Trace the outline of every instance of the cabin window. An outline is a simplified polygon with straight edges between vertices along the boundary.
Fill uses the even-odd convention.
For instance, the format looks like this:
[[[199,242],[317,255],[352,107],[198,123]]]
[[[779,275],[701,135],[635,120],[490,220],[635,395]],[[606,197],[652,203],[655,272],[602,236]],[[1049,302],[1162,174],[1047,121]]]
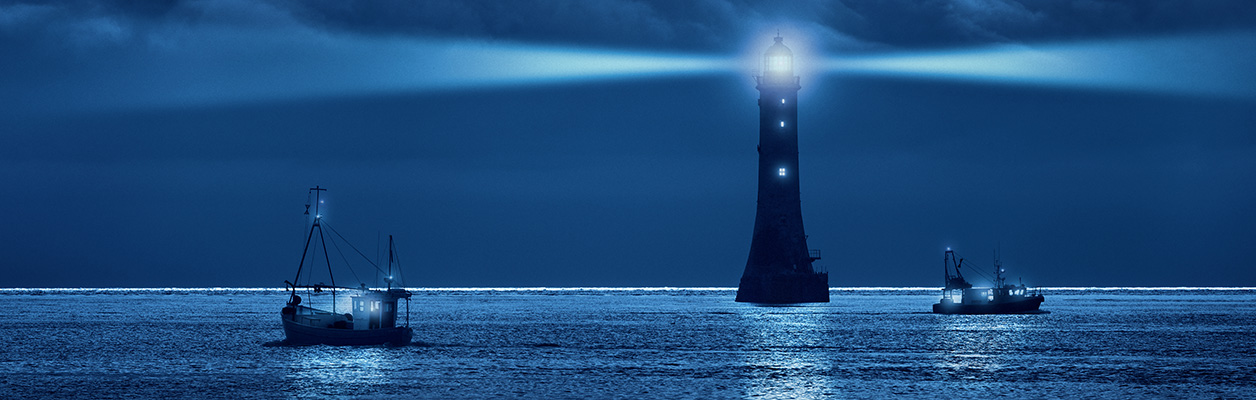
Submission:
[[[779,168],[778,172],[779,176],[786,176],[786,169],[784,168]]]
[[[371,310],[369,311],[375,312],[373,311],[378,311],[380,307],[380,302],[378,301],[373,301],[371,304]]]
[[[785,123],[784,121],[780,121],[780,127],[785,127]]]
[[[393,310],[392,309],[393,304],[391,303],[384,303],[384,311],[388,312]]]
[[[786,100],[785,99],[781,99],[781,104],[785,104],[786,102]]]

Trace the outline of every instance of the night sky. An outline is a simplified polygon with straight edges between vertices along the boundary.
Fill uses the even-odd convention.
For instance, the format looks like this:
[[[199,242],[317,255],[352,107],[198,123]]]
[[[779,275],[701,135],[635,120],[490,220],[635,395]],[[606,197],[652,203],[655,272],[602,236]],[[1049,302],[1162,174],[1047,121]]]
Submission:
[[[395,235],[408,286],[735,286],[745,265],[755,213],[758,111],[752,75],[778,28],[801,70],[799,129],[803,213],[810,247],[822,250],[831,286],[941,286],[942,254],[948,246],[984,269],[997,247],[1012,278],[1037,286],[1256,286],[1256,2],[1244,0],[1059,0],[634,1],[220,1],[101,1],[0,2],[0,256],[0,287],[278,287],[295,272],[305,237],[307,188],[326,186],[326,221],[372,255],[380,235]]]

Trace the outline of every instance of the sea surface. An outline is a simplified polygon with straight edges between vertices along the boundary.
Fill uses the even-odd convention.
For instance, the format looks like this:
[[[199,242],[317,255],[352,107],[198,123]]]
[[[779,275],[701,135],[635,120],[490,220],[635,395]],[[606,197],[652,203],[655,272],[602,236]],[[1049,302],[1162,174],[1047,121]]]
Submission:
[[[764,398],[860,398],[982,399],[1003,398],[1099,398],[1256,399],[1256,288],[1058,288],[1045,290],[1047,314],[976,316],[935,315],[928,312],[939,291],[929,288],[834,288],[831,303],[801,306],[758,306],[733,302],[735,289],[619,288],[553,289],[417,289],[408,313],[416,341],[407,347],[284,346],[279,312],[287,297],[281,289],[0,289],[7,313],[0,325],[0,399],[179,399],[590,398],[663,399]]]

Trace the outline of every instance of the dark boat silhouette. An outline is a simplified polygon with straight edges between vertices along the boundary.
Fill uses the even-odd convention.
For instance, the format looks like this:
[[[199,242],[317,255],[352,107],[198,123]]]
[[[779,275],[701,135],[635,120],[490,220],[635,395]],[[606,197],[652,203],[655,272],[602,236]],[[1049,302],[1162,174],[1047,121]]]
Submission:
[[[1037,313],[1044,298],[1036,289],[1029,288],[1022,284],[1014,285],[1007,284],[1002,275],[1004,271],[997,255],[994,262],[995,270],[994,287],[975,287],[966,281],[960,271],[963,262],[963,258],[957,259],[949,247],[944,254],[944,275],[945,285],[942,291],[942,298],[939,303],[933,305],[933,312],[941,314],[996,314]]]
[[[327,251],[325,235],[322,229],[325,222],[319,213],[317,204],[321,203],[320,192],[327,190],[317,187],[309,189],[315,194],[315,212],[296,277],[293,281],[285,281],[289,292],[289,299],[281,313],[287,343],[295,345],[382,345],[406,345],[412,340],[413,332],[408,323],[410,291],[392,288],[393,280],[392,267],[396,259],[393,238],[389,235],[389,258],[385,281],[388,286],[382,290],[371,289],[362,284],[356,288],[336,286]],[[318,232],[324,257],[328,264],[328,272],[332,285],[316,284],[299,284],[306,261],[315,230]],[[332,298],[329,311],[302,304],[302,297],[297,294],[298,290],[304,290],[309,297],[330,292]],[[351,290],[351,311],[341,314],[336,311],[336,290]],[[399,299],[405,299],[406,324],[402,326],[396,325]],[[305,213],[309,213],[309,204]],[[338,233],[331,229],[339,238]]]

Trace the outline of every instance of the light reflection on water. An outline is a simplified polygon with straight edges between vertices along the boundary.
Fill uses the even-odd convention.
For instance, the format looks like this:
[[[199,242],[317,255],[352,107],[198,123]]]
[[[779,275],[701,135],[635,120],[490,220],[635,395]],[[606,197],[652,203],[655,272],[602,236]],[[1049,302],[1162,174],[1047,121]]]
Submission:
[[[831,309],[825,305],[779,307],[746,305],[737,309],[746,333],[749,346],[743,357],[747,375],[743,385],[743,391],[747,397],[774,399],[779,398],[804,399],[832,398],[834,385],[826,371],[832,368],[831,359],[823,354],[827,345],[819,333],[826,331],[826,317]]]
[[[976,315],[938,315],[941,322],[936,332],[937,337],[936,341],[942,348],[936,353],[935,367],[952,377],[969,380],[983,380],[990,377],[990,374],[1005,370],[1010,365],[1018,365],[1019,361],[1014,354],[1019,354],[1024,348],[1023,344],[1026,322],[1018,316]]]
[[[307,398],[323,396],[337,396],[378,393],[382,390],[388,390],[395,386],[392,378],[400,367],[398,358],[405,349],[384,347],[351,347],[304,346],[287,348],[284,353],[291,358],[284,362],[290,369],[283,379],[288,383],[285,392],[292,398]]]
[[[104,393],[115,398],[206,399],[271,398],[651,398],[1068,398],[1080,395],[1115,398],[1256,398],[1256,294],[1249,290],[1226,291],[1142,292],[1083,291],[1047,294],[1046,315],[963,316],[930,314],[937,290],[833,291],[833,303],[793,307],[758,307],[733,302],[734,290],[425,291],[417,295],[410,313],[419,345],[400,347],[263,346],[283,338],[279,315],[285,293],[219,290],[176,294],[140,291],[0,293],[16,317],[0,325],[0,398],[70,398],[72,393]]]

